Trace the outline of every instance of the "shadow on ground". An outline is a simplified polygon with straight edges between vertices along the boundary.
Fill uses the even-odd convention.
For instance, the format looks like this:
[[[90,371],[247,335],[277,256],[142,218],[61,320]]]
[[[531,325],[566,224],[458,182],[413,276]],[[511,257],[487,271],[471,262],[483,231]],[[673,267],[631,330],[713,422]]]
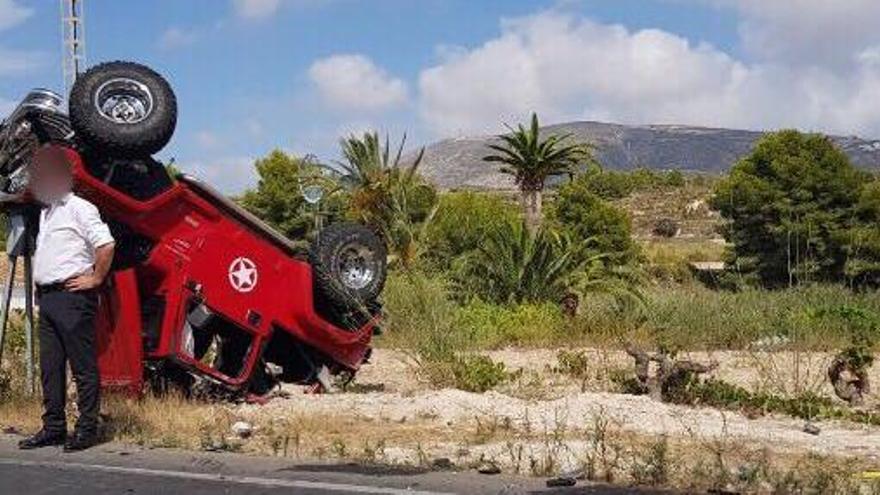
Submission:
[[[277,470],[280,472],[285,472],[334,473],[355,474],[369,476],[408,476],[425,474],[434,471],[428,468],[409,466],[398,466],[375,464],[349,463],[341,464],[299,464]]]

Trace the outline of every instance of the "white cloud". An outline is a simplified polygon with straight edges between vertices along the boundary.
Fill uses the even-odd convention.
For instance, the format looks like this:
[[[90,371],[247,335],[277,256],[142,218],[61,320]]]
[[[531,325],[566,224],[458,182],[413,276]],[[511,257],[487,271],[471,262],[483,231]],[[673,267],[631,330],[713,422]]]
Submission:
[[[258,138],[265,136],[265,129],[263,125],[260,121],[255,118],[247,118],[244,122],[244,127],[246,131],[251,137]]]
[[[388,74],[385,70],[375,65],[373,61],[362,55],[355,54],[351,55],[336,55],[316,61],[309,69],[309,76],[324,101],[331,107],[343,110],[366,111],[377,111],[390,109],[404,104],[408,98],[408,91],[405,82]]]
[[[759,59],[767,61],[840,67],[854,62],[852,55],[867,46],[880,43],[880,30],[876,29],[880,21],[880,3],[876,0],[787,0],[779,1],[757,0],[707,0],[715,4],[735,9],[741,15],[740,35],[746,49]]]
[[[247,19],[260,19],[269,17],[277,12],[281,5],[281,0],[233,0],[233,4],[236,14],[240,17]]]
[[[375,123],[368,121],[348,121],[340,123],[336,128],[332,135],[345,137],[354,136],[360,137],[367,133],[380,132],[378,127]],[[380,134],[386,134],[384,131]]]
[[[263,19],[271,17],[284,7],[305,8],[323,7],[334,2],[334,0],[232,0],[233,8],[236,15],[241,18],[253,20]]]
[[[9,49],[0,45],[0,78],[24,74],[33,69],[42,65],[47,61],[45,53]],[[12,0],[0,0],[0,31],[12,28],[20,24],[33,14],[32,9],[21,5]],[[0,117],[6,116],[17,104],[7,97],[10,95],[2,95],[0,99]]]
[[[205,149],[212,149],[217,148],[220,144],[220,140],[212,131],[203,130],[196,133],[195,138],[197,144],[201,147]]]
[[[419,75],[420,111],[425,123],[438,135],[498,132],[501,122],[520,122],[532,111],[537,111],[547,122],[578,119],[608,120],[629,123],[676,123],[755,128],[796,127],[842,133],[880,135],[880,47],[851,54],[855,66],[847,72],[819,66],[801,66],[770,61],[744,62],[709,45],[691,43],[680,36],[656,29],[632,31],[617,25],[608,25],[551,11],[502,23],[501,35],[474,49],[445,50],[446,58],[438,65],[425,70]]]
[[[32,15],[33,11],[32,9],[19,5],[13,0],[0,0],[0,31],[14,26],[19,24]]]
[[[189,173],[210,184],[226,194],[237,194],[254,185],[257,179],[257,175],[254,166],[255,159],[247,156],[223,156],[212,159],[192,161],[183,161],[178,165],[184,172]]]
[[[165,30],[158,39],[158,47],[164,50],[171,50],[181,48],[195,43],[198,39],[198,34],[194,31],[176,27],[172,27]]]

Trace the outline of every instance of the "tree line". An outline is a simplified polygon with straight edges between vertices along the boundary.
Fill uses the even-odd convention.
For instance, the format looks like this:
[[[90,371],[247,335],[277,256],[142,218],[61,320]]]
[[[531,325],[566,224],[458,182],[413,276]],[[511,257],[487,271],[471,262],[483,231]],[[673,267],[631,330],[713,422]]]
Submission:
[[[486,148],[485,164],[511,176],[519,191],[520,212],[503,197],[477,193],[440,193],[419,175],[424,150],[405,160],[405,137],[396,147],[373,132],[344,138],[340,143],[342,160],[329,165],[275,151],[256,162],[259,184],[240,198],[240,203],[293,239],[307,239],[313,234],[316,214],[330,221],[344,218],[360,221],[382,233],[392,254],[392,266],[403,269],[426,268],[445,270],[467,295],[502,303],[561,299],[590,291],[637,287],[639,250],[632,238],[630,218],[611,201],[627,195],[635,186],[652,181],[665,186],[680,186],[685,180],[680,172],[658,173],[645,170],[628,174],[603,170],[589,144],[574,142],[571,135],[543,135],[537,115],[527,123],[512,127]],[[729,245],[726,258],[729,286],[752,285],[775,289],[809,282],[841,282],[860,287],[875,286],[880,280],[880,185],[873,174],[854,168],[847,156],[826,137],[789,130],[767,134],[716,186],[709,203],[723,218],[721,233]],[[301,184],[319,182],[326,191],[318,210],[303,201]],[[542,198],[549,178],[565,177],[547,206]]]

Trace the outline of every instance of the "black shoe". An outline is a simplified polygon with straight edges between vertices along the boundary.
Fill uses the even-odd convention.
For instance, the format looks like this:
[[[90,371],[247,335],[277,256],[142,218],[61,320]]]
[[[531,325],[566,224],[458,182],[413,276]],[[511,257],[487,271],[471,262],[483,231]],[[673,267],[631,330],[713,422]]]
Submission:
[[[50,432],[43,429],[35,434],[20,441],[18,444],[19,449],[27,450],[51,446],[64,445],[66,438],[66,432]]]
[[[99,443],[98,435],[94,433],[75,432],[64,444],[63,452],[75,452],[85,450],[98,444]]]

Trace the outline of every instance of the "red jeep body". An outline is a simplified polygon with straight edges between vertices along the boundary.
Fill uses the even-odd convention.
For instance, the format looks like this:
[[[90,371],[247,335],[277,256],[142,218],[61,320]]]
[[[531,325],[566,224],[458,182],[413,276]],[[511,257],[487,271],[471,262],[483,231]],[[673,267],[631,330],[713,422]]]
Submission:
[[[315,306],[311,266],[286,239],[210,187],[189,176],[180,176],[172,188],[146,201],[136,200],[90,174],[76,150],[63,148],[74,169],[76,193],[94,203],[106,219],[122,222],[134,232],[150,240],[154,246],[145,262],[113,272],[101,295],[98,320],[99,363],[102,385],[139,393],[144,387],[146,362],[171,362],[195,376],[206,377],[230,390],[244,390],[260,364],[265,347],[278,333],[313,351],[338,370],[356,371],[369,355],[375,319],[355,329],[341,328],[320,315]],[[187,316],[194,307],[208,308],[213,317],[223,319],[226,332],[233,328],[237,339],[247,339],[240,364],[221,370],[202,361],[193,353]]]

